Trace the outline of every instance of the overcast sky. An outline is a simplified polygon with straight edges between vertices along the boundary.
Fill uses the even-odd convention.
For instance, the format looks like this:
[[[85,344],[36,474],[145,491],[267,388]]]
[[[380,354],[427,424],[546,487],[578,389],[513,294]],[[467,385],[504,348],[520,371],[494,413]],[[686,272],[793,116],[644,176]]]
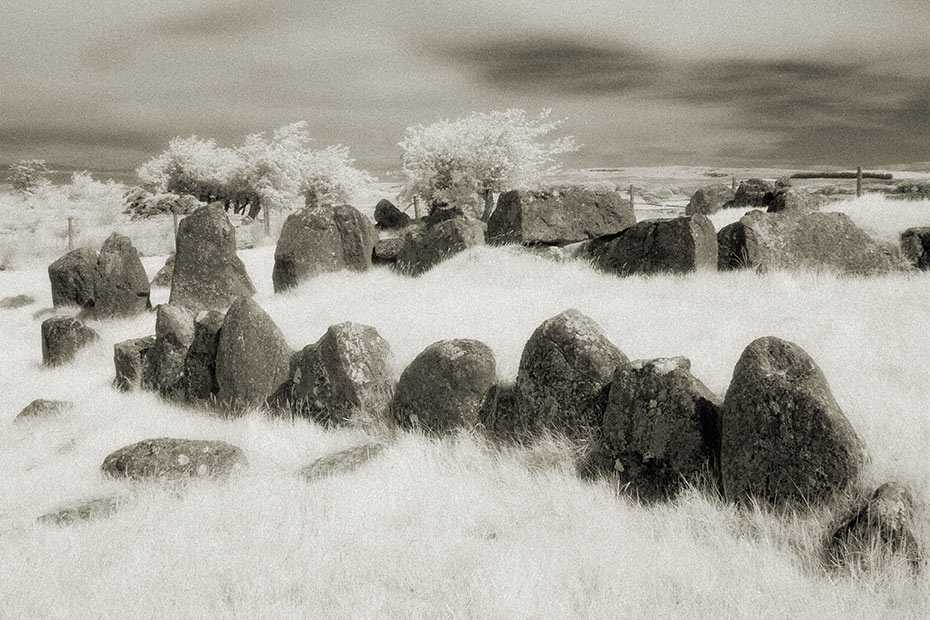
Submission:
[[[251,133],[306,119],[320,145],[346,143],[361,166],[380,172],[398,165],[404,128],[479,111],[520,107],[533,112],[549,107],[584,147],[569,163],[576,166],[699,165],[877,165],[930,160],[930,0],[745,0],[732,2],[689,0],[477,0],[473,2],[346,0],[6,0],[0,24],[0,162],[32,157],[89,167],[132,168],[163,149],[171,137],[197,134],[231,145]]]

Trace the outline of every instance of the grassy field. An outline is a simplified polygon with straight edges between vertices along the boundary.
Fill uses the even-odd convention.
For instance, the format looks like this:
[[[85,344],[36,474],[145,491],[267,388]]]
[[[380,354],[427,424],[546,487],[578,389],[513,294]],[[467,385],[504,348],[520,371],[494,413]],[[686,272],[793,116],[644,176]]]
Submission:
[[[229,421],[165,403],[148,394],[122,394],[111,389],[113,343],[154,332],[154,314],[127,320],[89,323],[102,337],[65,368],[45,369],[40,365],[39,324],[52,304],[45,266],[55,257],[40,254],[0,274],[0,295],[31,294],[38,302],[26,308],[0,311],[0,425],[0,618],[714,618],[925,618],[930,605],[930,577],[895,565],[867,575],[825,571],[819,560],[821,540],[839,508],[797,516],[738,510],[691,491],[673,503],[648,508],[632,504],[606,482],[581,482],[572,471],[574,447],[555,438],[522,448],[493,446],[472,432],[439,440],[402,433],[383,454],[356,473],[307,483],[294,474],[314,458],[360,443],[379,431],[374,428],[324,429],[306,421],[271,420],[257,412]],[[540,322],[572,306],[590,315],[631,359],[679,355],[690,357],[694,374],[722,395],[742,349],[757,336],[774,335],[794,341],[810,353],[822,368],[850,422],[867,443],[872,458],[862,482],[866,491],[889,479],[906,483],[917,493],[920,544],[930,547],[930,411],[930,334],[930,275],[920,273],[846,279],[825,273],[733,273],[619,278],[597,273],[581,262],[554,263],[513,248],[479,248],[457,256],[417,279],[400,278],[386,269],[320,276],[281,296],[271,292],[272,245],[239,252],[258,289],[256,300],[275,319],[294,349],[316,341],[329,325],[349,319],[375,326],[394,348],[398,374],[426,345],[443,338],[478,338],[495,350],[501,379],[514,379],[524,343]],[[184,487],[117,482],[103,478],[98,468],[108,452],[134,441],[159,436],[222,439],[243,447],[252,465],[225,483],[194,482]],[[867,197],[840,206],[877,236],[891,239],[906,226],[930,222],[930,203],[903,204]],[[127,497],[117,514],[68,527],[37,523],[35,518],[72,501],[116,493]],[[11,424],[18,411],[36,397],[75,400],[76,408],[57,418]],[[142,259],[151,277],[162,264],[164,255]],[[168,289],[154,289],[153,304],[167,302]],[[715,225],[739,217],[734,211],[715,218]],[[138,247],[153,242],[139,229]]]

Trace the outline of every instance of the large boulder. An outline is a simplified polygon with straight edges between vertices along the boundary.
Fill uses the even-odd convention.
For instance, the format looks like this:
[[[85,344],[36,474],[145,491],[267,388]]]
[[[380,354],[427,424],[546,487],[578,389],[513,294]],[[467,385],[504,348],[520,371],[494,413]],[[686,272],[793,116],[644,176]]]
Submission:
[[[509,432],[517,436],[532,436],[544,430],[562,433],[571,438],[587,438],[596,433],[601,424],[608,394],[607,389],[618,366],[627,366],[630,360],[604,334],[596,322],[575,309],[570,309],[545,321],[534,332],[523,349],[516,381],[516,409],[511,416],[512,429],[503,428],[503,420],[499,418],[496,424],[498,432]]]
[[[79,248],[69,252],[49,265],[48,270],[51,285],[52,301],[55,307],[66,305],[75,305],[85,309],[92,309],[94,305],[97,273],[97,252],[89,248]]]
[[[666,220],[646,220],[628,228],[618,235],[596,239],[590,242],[585,249],[585,254],[595,266],[606,272],[621,275],[661,273],[665,272],[682,273],[716,269],[718,260],[717,239],[713,225],[705,215],[695,215]]]
[[[292,352],[279,328],[257,303],[248,297],[238,297],[229,308],[220,333],[216,357],[216,377],[219,390],[217,397],[221,403],[234,409],[263,404],[289,377],[289,364]]]
[[[695,215],[699,214],[708,215],[712,214],[729,205],[727,203],[733,202],[735,195],[735,190],[728,185],[720,184],[715,184],[699,188],[691,197],[685,211],[685,215]]]
[[[94,311],[97,318],[118,318],[132,316],[151,309],[149,280],[137,251],[128,237],[114,232],[105,241],[98,256]]]
[[[155,344],[152,356],[154,371],[155,386],[161,395],[168,397],[185,397],[184,371],[186,358],[195,334],[194,314],[185,307],[168,304],[158,305],[155,327]]]
[[[114,478],[147,479],[163,479],[174,480],[192,477],[203,478],[223,478],[247,465],[247,460],[242,450],[236,446],[220,441],[195,440],[166,438],[158,438],[138,442],[115,451],[106,457],[101,467],[104,473]]]
[[[844,274],[870,274],[885,273],[893,269],[893,262],[889,255],[845,214],[834,212],[801,212],[765,213],[754,209],[738,221],[723,228],[717,235],[718,251],[718,269],[754,268],[761,271],[773,269],[811,269],[828,268]]]
[[[918,227],[905,230],[901,235],[901,245],[904,256],[917,268],[923,270],[930,270],[930,227]]]
[[[370,221],[356,209],[347,205],[323,205],[303,209],[288,216],[281,231],[275,251],[275,262],[273,272],[273,284],[276,292],[295,286],[300,282],[319,274],[347,269],[363,272],[371,267],[372,253],[378,235]]]
[[[728,499],[741,501],[753,498],[775,505],[818,505],[829,501],[855,481],[866,459],[865,447],[836,402],[822,372],[808,354],[795,344],[775,337],[764,337],[754,341],[743,352],[735,368],[723,405],[721,443],[721,471],[724,490]]]
[[[226,316],[214,309],[198,316],[194,325],[194,335],[184,362],[184,373],[185,396],[191,402],[211,400],[219,391],[216,374],[216,360],[219,343],[220,333]]]
[[[374,218],[377,226],[386,229],[393,229],[402,228],[406,226],[410,223],[411,219],[407,214],[399,210],[390,200],[382,199],[377,204],[374,211]]]
[[[635,361],[618,367],[613,377],[610,393],[603,419],[603,437],[595,458],[596,471],[617,473],[621,484],[627,484],[634,495],[648,502],[672,498],[688,483],[716,483],[715,471],[719,449],[719,433],[720,413],[717,399],[690,371],[690,362],[685,357]]]
[[[221,204],[215,203],[198,208],[194,213],[180,220],[176,241],[176,255],[169,303],[186,307],[195,312],[212,309],[224,310],[238,296],[252,296],[256,291],[237,253],[235,229],[229,221]]]
[[[155,366],[153,358],[156,341],[154,335],[141,338],[133,339],[120,342],[114,345],[114,361],[115,373],[114,386],[121,391],[130,391],[140,389],[151,389],[155,382]]]
[[[484,223],[474,219],[463,217],[457,217],[423,228],[413,227],[404,234],[402,247],[393,266],[398,271],[414,276],[422,274],[450,256],[476,246],[484,245],[486,227]]]
[[[808,213],[818,210],[826,204],[827,200],[823,195],[816,194],[795,188],[789,187],[783,187],[775,191],[769,202],[767,212],[771,213],[786,212]]]
[[[382,414],[390,400],[394,387],[393,354],[390,346],[373,327],[350,322],[330,326],[318,342],[307,346],[291,359],[289,379],[276,393],[272,399],[274,406],[321,422],[330,424],[348,421],[358,410],[368,411],[378,415]]]
[[[31,402],[23,409],[18,414],[13,422],[21,422],[25,420],[52,417],[71,409],[74,405],[73,401],[58,400],[36,399]]]
[[[70,317],[52,317],[44,321],[41,325],[41,338],[43,363],[48,366],[57,366],[70,362],[80,349],[99,339],[98,334],[78,320]]]
[[[617,191],[591,190],[580,187],[555,187],[538,191],[512,190],[500,195],[495,209],[488,221],[488,242],[493,243],[515,243],[561,245],[617,233],[637,222],[631,202],[622,198]]]
[[[453,339],[433,343],[418,355],[402,373],[390,405],[390,415],[401,427],[418,427],[428,431],[440,433],[462,427],[471,428],[479,422],[479,413],[496,383],[497,377],[495,357],[490,348],[479,341],[467,339]]]
[[[727,207],[767,207],[776,189],[775,184],[772,182],[760,179],[746,179],[740,183],[735,193],[732,203],[724,206]]]

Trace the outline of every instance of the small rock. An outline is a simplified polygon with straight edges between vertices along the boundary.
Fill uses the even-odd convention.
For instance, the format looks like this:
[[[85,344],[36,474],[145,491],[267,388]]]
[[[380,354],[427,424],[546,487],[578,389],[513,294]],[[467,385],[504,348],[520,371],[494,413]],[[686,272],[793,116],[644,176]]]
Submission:
[[[908,229],[901,234],[901,245],[904,256],[917,268],[923,270],[930,270],[930,227],[917,227]]]
[[[42,351],[43,363],[48,366],[56,366],[70,362],[80,349],[99,339],[98,334],[78,320],[70,317],[53,317],[44,321],[41,325]]]
[[[392,267],[398,271],[413,276],[420,275],[451,256],[472,247],[485,244],[485,223],[470,218],[454,217],[423,229],[418,227],[411,228],[404,234],[402,247]]]
[[[155,366],[153,358],[156,339],[153,335],[141,338],[126,340],[114,345],[114,361],[115,373],[114,386],[121,391],[129,391],[137,389],[150,389],[154,387],[155,381]]]
[[[216,441],[163,438],[156,438],[142,441],[120,449],[107,456],[101,467],[102,471],[109,476],[120,478],[143,479],[157,478],[170,480],[191,477],[225,478],[231,473],[248,464],[242,449],[225,442]]]
[[[124,496],[102,496],[91,499],[78,501],[40,516],[36,520],[41,523],[61,525],[69,525],[74,523],[108,517],[131,499]]]
[[[808,213],[819,210],[827,202],[825,196],[810,193],[799,189],[788,187],[776,190],[772,197],[767,210],[768,213],[789,212]]]
[[[0,300],[0,309],[16,309],[33,304],[36,300],[32,297],[28,295],[19,295],[15,296],[5,297]]]
[[[358,469],[374,458],[381,454],[385,447],[382,443],[366,443],[361,445],[346,449],[324,457],[317,459],[301,469],[299,473],[300,477],[307,481],[311,481],[329,476],[348,474]]]
[[[700,188],[692,195],[685,211],[685,215],[694,215],[698,214],[709,215],[718,211],[726,205],[732,202],[735,196],[735,191],[729,185],[719,184],[716,184]]]
[[[13,422],[23,421],[27,419],[43,418],[60,414],[73,408],[74,403],[70,401],[60,400],[35,399],[19,412]]]
[[[776,189],[774,183],[760,179],[746,179],[739,184],[731,204],[726,207],[767,207]]]
[[[381,239],[374,245],[372,260],[373,264],[390,264],[395,263],[404,243],[403,238]]]

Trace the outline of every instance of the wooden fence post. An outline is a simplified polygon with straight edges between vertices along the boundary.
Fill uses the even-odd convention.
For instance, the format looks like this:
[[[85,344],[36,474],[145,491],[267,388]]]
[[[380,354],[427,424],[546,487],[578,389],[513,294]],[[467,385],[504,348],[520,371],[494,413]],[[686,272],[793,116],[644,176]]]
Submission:
[[[267,203],[262,206],[263,210],[264,224],[264,232],[266,237],[270,235],[270,210]]]
[[[178,229],[178,217],[177,213],[172,213],[173,219],[173,229],[175,240],[177,239]]]
[[[629,187],[629,197],[631,205],[631,208],[634,204],[634,188],[632,184]]]
[[[73,250],[73,217],[70,216],[67,218],[68,222],[68,249],[69,251]]]
[[[419,220],[421,216],[420,212],[419,201],[417,196],[414,196],[413,199],[414,211],[415,215],[415,219]]]
[[[731,188],[734,192],[737,188],[737,181],[735,176],[731,176]]]
[[[857,197],[861,197],[862,193],[862,167],[858,165],[857,169],[856,184],[856,193]]]

